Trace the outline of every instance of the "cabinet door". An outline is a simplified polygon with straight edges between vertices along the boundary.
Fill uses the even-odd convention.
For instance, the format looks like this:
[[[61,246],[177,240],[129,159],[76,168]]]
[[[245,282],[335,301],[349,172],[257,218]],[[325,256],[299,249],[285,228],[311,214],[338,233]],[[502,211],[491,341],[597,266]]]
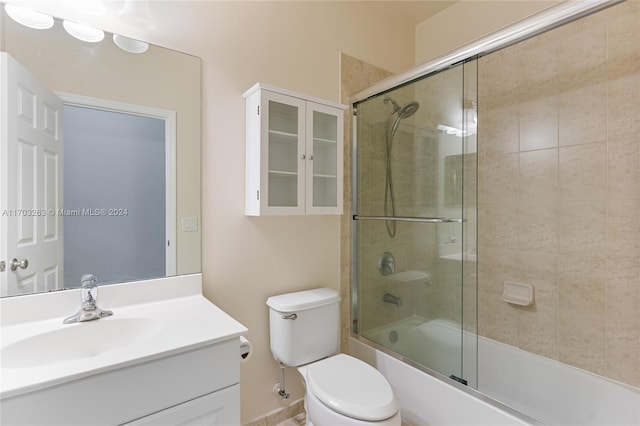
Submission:
[[[304,176],[305,156],[305,101],[300,99],[271,92],[264,90],[262,99],[261,138],[263,145],[261,151],[261,175],[262,189],[261,204],[263,212],[269,214],[304,214],[305,198]]]
[[[123,426],[147,426],[170,425],[217,426],[240,425],[240,400],[239,385],[235,385],[225,389],[212,393],[156,413],[122,425]]]
[[[306,115],[306,155],[307,159],[306,170],[306,214],[342,214],[343,196],[342,192],[343,170],[343,110],[311,102],[307,102]]]

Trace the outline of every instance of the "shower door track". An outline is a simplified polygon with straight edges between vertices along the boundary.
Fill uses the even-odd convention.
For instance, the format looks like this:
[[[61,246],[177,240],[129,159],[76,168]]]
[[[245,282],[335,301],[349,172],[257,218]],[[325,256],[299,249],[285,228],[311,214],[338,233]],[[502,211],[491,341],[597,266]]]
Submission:
[[[367,216],[353,215],[353,220],[377,220],[392,221],[411,222],[434,223],[463,223],[465,219],[459,218],[428,217],[413,217],[391,216]]]

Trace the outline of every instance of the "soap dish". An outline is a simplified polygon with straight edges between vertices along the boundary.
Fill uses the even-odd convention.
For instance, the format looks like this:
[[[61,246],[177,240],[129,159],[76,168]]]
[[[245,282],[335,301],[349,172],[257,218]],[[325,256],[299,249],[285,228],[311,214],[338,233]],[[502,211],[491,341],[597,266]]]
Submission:
[[[521,306],[531,306],[534,302],[534,289],[533,285],[525,283],[521,283],[510,281],[505,281],[503,287],[502,300],[508,303]]]

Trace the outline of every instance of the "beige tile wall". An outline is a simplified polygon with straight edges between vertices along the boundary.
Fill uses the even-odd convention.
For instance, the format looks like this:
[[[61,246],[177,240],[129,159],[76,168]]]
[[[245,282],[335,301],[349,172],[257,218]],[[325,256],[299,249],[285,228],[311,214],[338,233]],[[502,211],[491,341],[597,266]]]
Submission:
[[[414,314],[424,314],[427,306],[427,287],[425,279],[402,281],[400,272],[430,269],[424,260],[432,258],[435,247],[434,229],[401,222],[395,222],[395,237],[389,237],[383,221],[359,221],[359,232],[358,258],[354,260],[358,269],[359,289],[358,323],[360,332],[365,333],[380,326],[406,318]],[[435,182],[434,178],[424,176],[436,170],[432,163],[436,160],[433,149],[424,149],[425,144],[434,143],[412,127],[424,107],[414,116],[402,121],[394,137],[392,153],[393,178],[395,195],[396,216],[418,216],[433,215],[434,202],[433,197],[434,191],[419,186],[417,182]],[[384,104],[381,97],[360,105],[358,113],[359,167],[367,169],[367,173],[361,173],[358,182],[359,199],[358,214],[366,216],[384,215],[386,152],[386,126],[392,108],[391,104]],[[377,261],[384,252],[391,252],[395,259],[395,270],[398,275],[384,276],[378,271]],[[415,99],[415,88],[406,87],[390,94],[401,106]],[[384,293],[390,293],[402,300],[401,306],[382,302]],[[416,179],[421,175],[426,179]]]
[[[341,307],[341,347],[343,351],[348,348],[348,340],[350,333],[352,321],[351,304],[351,287],[353,268],[352,243],[352,199],[353,195],[352,188],[352,152],[353,148],[352,133],[350,110],[345,115],[344,125],[344,183],[343,200],[344,212],[340,220],[340,257],[341,261],[340,270],[340,293],[342,298]],[[350,104],[351,96],[381,80],[392,75],[393,73],[341,52],[340,57],[340,101],[345,104]]]
[[[451,236],[461,242],[462,228],[459,224],[439,225],[396,222],[396,237],[389,237],[383,221],[359,221],[358,226],[358,258],[352,260],[358,269],[358,309],[357,318],[360,333],[365,336],[378,327],[417,315],[428,319],[443,318],[458,322],[462,320],[463,299],[473,301],[465,309],[465,326],[476,329],[476,264],[472,261],[465,269],[468,273],[467,297],[463,298],[462,277],[463,271],[459,261],[439,259],[437,242]],[[439,151],[441,133],[436,130],[436,124],[443,123],[455,124],[453,120],[460,119],[459,107],[463,93],[463,77],[469,75],[465,85],[475,84],[476,69],[475,65],[466,67],[464,74],[461,67],[449,73],[442,73],[411,85],[397,89],[387,94],[402,105],[417,99],[421,105],[415,116],[403,120],[395,136],[392,153],[396,207],[396,216],[462,216],[461,207],[438,208],[438,169],[442,166]],[[387,123],[392,107],[380,97],[358,105],[359,168],[366,171],[360,174],[358,184],[358,214],[363,215],[383,215],[386,159],[385,136]],[[377,260],[384,251],[391,252],[395,258],[396,275],[384,277],[377,269]],[[343,228],[343,249],[342,258],[351,257],[351,222]],[[401,307],[382,302],[384,293],[390,293],[402,300]],[[472,234],[475,247],[475,207],[474,214],[466,224],[465,235]],[[350,288],[352,265],[348,266],[349,275],[343,273],[342,288]],[[474,194],[472,202],[475,206],[476,182],[471,178],[472,187],[465,188],[465,195]],[[407,271],[430,274],[416,279],[405,279]],[[452,136],[448,142],[462,149],[462,139]],[[472,170],[465,161],[466,172],[476,175],[475,151]],[[344,306],[343,320],[351,321],[349,306]],[[358,71],[369,67],[350,57]],[[449,103],[450,108],[442,108],[442,102]],[[457,109],[458,115],[451,118],[451,113]],[[350,170],[351,160],[345,167]]]
[[[479,59],[479,254],[479,330],[482,335],[636,386],[640,386],[640,2],[633,0]],[[502,284],[507,279],[535,285],[536,303],[531,307],[516,307],[501,301]]]

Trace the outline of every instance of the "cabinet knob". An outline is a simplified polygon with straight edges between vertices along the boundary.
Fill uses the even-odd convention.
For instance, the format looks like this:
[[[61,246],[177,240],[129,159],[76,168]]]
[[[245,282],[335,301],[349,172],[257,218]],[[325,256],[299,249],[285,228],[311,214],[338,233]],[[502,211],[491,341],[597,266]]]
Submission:
[[[313,155],[310,155],[309,158],[309,160],[313,160]]]
[[[301,159],[304,159],[302,160],[306,159],[306,154],[302,154],[301,157]]]

